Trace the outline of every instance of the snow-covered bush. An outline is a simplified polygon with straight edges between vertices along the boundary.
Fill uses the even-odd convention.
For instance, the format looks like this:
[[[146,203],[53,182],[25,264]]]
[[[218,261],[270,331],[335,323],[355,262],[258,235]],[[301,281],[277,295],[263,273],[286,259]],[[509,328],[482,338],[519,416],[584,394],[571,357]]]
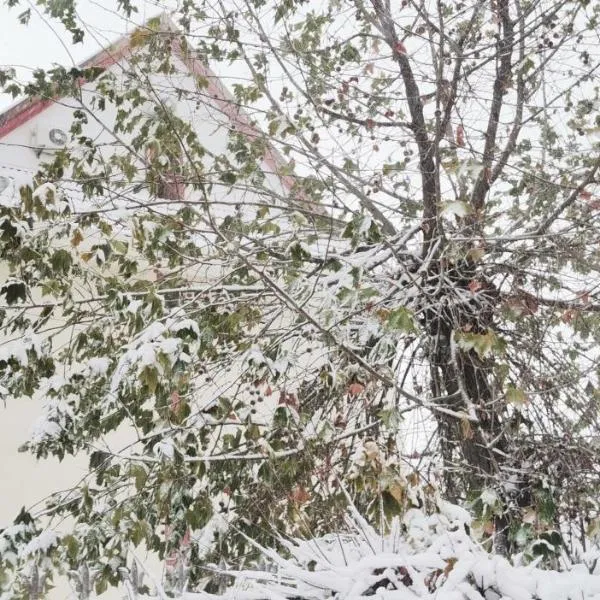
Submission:
[[[544,570],[538,559],[528,563],[522,555],[509,559],[486,551],[470,532],[470,517],[466,511],[447,502],[438,501],[438,512],[428,515],[420,509],[409,509],[401,519],[395,519],[384,534],[377,533],[353,508],[347,515],[347,533],[333,534],[318,539],[283,541],[288,556],[269,549],[261,548],[269,566],[262,571],[229,572],[236,580],[224,597],[239,600],[324,600],[330,598],[345,600],[373,596],[394,600],[407,600],[415,598],[442,600],[585,600],[600,599],[600,576],[596,568],[597,561],[588,555],[581,564],[565,564],[563,571]],[[201,593],[186,595],[186,600],[208,599],[212,595]]]

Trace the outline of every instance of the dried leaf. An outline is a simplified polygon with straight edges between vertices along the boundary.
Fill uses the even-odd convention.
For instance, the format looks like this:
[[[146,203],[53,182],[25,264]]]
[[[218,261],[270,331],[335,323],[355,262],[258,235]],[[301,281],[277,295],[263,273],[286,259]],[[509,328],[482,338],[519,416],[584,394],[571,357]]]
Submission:
[[[290,500],[298,505],[302,505],[308,502],[311,498],[309,493],[303,486],[299,485],[294,488],[294,489],[290,495]]]
[[[390,494],[396,501],[399,505],[403,505],[406,495],[404,486],[403,486],[397,482],[393,482],[388,488],[388,491]]]
[[[460,423],[463,439],[468,440],[473,439],[474,433],[469,420],[467,419],[461,419]]]
[[[407,51],[405,46],[402,41],[397,41],[394,47],[394,50],[395,54],[400,55],[406,55]]]
[[[84,239],[82,234],[80,230],[76,229],[71,239],[71,244],[73,247],[77,247],[83,240]]]
[[[473,293],[475,293],[481,289],[482,289],[483,285],[480,281],[476,280],[471,280],[473,281],[470,281],[467,287]]]
[[[365,387],[364,385],[358,382],[353,382],[355,383],[352,383],[348,386],[347,391],[350,396],[356,396],[360,394],[364,391]]]
[[[454,557],[452,557],[445,560],[446,564],[446,566],[443,571],[444,575],[448,576],[449,574],[453,569],[458,559]]]
[[[171,393],[170,400],[170,409],[173,413],[178,414],[181,403],[181,399],[179,394],[176,390]]]

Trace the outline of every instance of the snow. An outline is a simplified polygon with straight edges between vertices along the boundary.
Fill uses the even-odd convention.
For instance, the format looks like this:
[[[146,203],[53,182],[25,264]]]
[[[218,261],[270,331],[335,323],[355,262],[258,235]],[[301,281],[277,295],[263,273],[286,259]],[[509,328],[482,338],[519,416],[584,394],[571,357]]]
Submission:
[[[182,351],[183,341],[178,337],[172,337],[172,333],[176,333],[182,329],[171,322],[170,327],[156,320],[143,330],[134,341],[123,348],[124,352],[120,358],[111,380],[111,392],[116,393],[119,388],[133,369],[138,377],[145,367],[155,367],[160,374],[164,369],[159,360],[161,356],[166,358],[172,365],[176,360],[189,361],[189,355]]]
[[[166,438],[161,440],[155,444],[153,450],[155,455],[159,458],[163,460],[173,460],[175,455],[175,447],[171,439]]]
[[[600,600],[600,575],[592,574],[585,564],[575,564],[563,572],[542,569],[534,563],[527,565],[488,553],[467,531],[466,525],[472,519],[467,511],[446,501],[437,500],[439,512],[428,514],[419,509],[409,509],[402,519],[394,519],[385,535],[377,532],[351,506],[347,516],[348,532],[330,535],[310,540],[281,540],[287,551],[285,556],[257,545],[267,560],[266,570],[226,572],[235,577],[235,584],[221,597],[225,600],[255,600],[259,598],[295,598],[299,600],[351,600],[372,596],[388,600],[426,599],[431,600]],[[218,598],[205,592],[193,593],[184,593],[184,600],[210,600]]]
[[[37,187],[33,192],[31,196],[35,199],[39,199],[45,201],[49,193],[56,196],[57,190],[55,185],[49,182],[46,182]]]
[[[110,361],[108,357],[95,357],[88,359],[87,364],[89,371],[92,376],[102,376],[106,374],[110,366]]]
[[[35,444],[41,443],[46,440],[58,437],[63,430],[67,427],[69,421],[72,421],[74,417],[73,411],[67,402],[56,398],[51,398],[47,400],[42,413],[35,422],[30,433],[30,441]]]
[[[30,540],[24,548],[20,551],[20,556],[24,558],[32,555],[38,552],[45,552],[52,547],[57,545],[60,537],[53,531],[48,529],[43,531],[37,536]]]
[[[20,339],[3,342],[0,348],[0,361],[5,361],[14,360],[23,366],[28,366],[28,360],[27,351],[34,351],[38,356],[42,356],[44,348],[43,341],[37,334],[31,332],[26,334]]]

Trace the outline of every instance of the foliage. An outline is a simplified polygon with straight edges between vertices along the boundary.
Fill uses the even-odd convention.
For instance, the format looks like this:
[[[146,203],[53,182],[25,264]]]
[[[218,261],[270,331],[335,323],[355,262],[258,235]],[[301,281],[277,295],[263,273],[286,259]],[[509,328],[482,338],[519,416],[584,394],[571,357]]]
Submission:
[[[1,536],[0,586],[7,598],[26,598],[49,587],[53,571],[71,573],[84,594],[133,579],[132,549],[141,545],[170,565],[167,589],[218,588],[206,565],[220,560],[238,566],[257,553],[250,539],[264,546],[278,543],[278,535],[314,537],[328,534],[343,523],[347,490],[364,518],[379,524],[404,510],[409,477],[423,477],[443,487],[446,499],[471,504],[479,526],[499,554],[521,550],[544,535],[570,549],[597,523],[598,274],[598,89],[592,78],[600,60],[594,40],[599,3],[504,0],[448,3],[320,2],[247,0],[236,4],[203,0],[183,3],[172,19],[153,19],[132,34],[125,67],[41,70],[23,87],[7,69],[0,80],[9,93],[72,98],[73,118],[67,145],[44,157],[33,182],[0,206],[0,259],[10,275],[1,288],[0,392],[10,402],[33,395],[45,409],[26,449],[39,457],[86,455],[90,475],[71,490],[56,492],[39,511],[24,512]],[[71,1],[37,1],[78,40],[84,34]],[[221,88],[205,64],[231,76],[230,93]],[[122,1],[125,15],[135,7]]]

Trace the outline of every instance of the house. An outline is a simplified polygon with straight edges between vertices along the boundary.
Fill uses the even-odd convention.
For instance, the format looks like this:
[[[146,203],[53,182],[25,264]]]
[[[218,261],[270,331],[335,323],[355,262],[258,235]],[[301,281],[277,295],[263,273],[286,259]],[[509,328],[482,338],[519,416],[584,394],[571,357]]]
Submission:
[[[184,47],[173,26],[166,18],[161,18],[125,37],[81,65],[77,83],[78,94],[22,101],[0,115],[0,205],[9,206],[20,201],[20,187],[31,184],[40,164],[50,162],[71,143],[71,125],[75,110],[88,116],[81,133],[93,139],[108,161],[119,155],[132,137],[131,131],[114,136],[115,122],[119,117],[118,108],[113,105],[98,109],[102,93],[98,88],[103,77],[113,74],[116,85],[131,85],[131,72],[139,67],[135,58],[141,50],[145,36],[155,35],[164,40],[163,47],[168,47],[172,69],[165,73],[142,73],[158,104],[169,104],[169,110],[192,128],[208,155],[219,156],[227,152],[228,134],[232,129],[251,140],[264,141],[264,136],[251,122],[238,103],[202,60]],[[52,459],[39,464],[30,455],[17,453],[17,449],[26,439],[40,408],[33,400],[11,399],[3,410],[0,426],[0,478],[3,492],[0,496],[0,528],[11,521],[22,506],[30,506],[52,491],[72,485],[87,471],[87,462],[68,458],[61,463]],[[119,210],[151,199],[168,210],[169,203],[197,200],[199,192],[175,171],[167,169],[158,179],[138,178],[124,183],[115,193],[99,194],[95,206],[115,211],[115,223],[120,219]],[[260,169],[264,179],[262,186],[271,190],[273,198],[287,199],[295,186],[286,161],[266,143]],[[259,203],[259,193],[236,188],[229,182],[221,187],[212,187],[210,202],[222,203],[224,212],[238,210],[240,204]],[[66,177],[51,184],[64,190],[72,211],[81,211],[90,208],[80,191],[81,181]],[[139,165],[159,158],[151,146],[139,158]],[[8,273],[0,264],[0,287],[7,281]],[[152,265],[147,265],[146,277],[161,276]],[[88,80],[80,73],[101,72],[99,79]],[[33,194],[43,194],[51,188],[47,185],[36,190]],[[195,273],[201,279],[210,277],[210,273]],[[173,98],[172,90],[180,92]],[[0,341],[0,359],[3,345]]]

